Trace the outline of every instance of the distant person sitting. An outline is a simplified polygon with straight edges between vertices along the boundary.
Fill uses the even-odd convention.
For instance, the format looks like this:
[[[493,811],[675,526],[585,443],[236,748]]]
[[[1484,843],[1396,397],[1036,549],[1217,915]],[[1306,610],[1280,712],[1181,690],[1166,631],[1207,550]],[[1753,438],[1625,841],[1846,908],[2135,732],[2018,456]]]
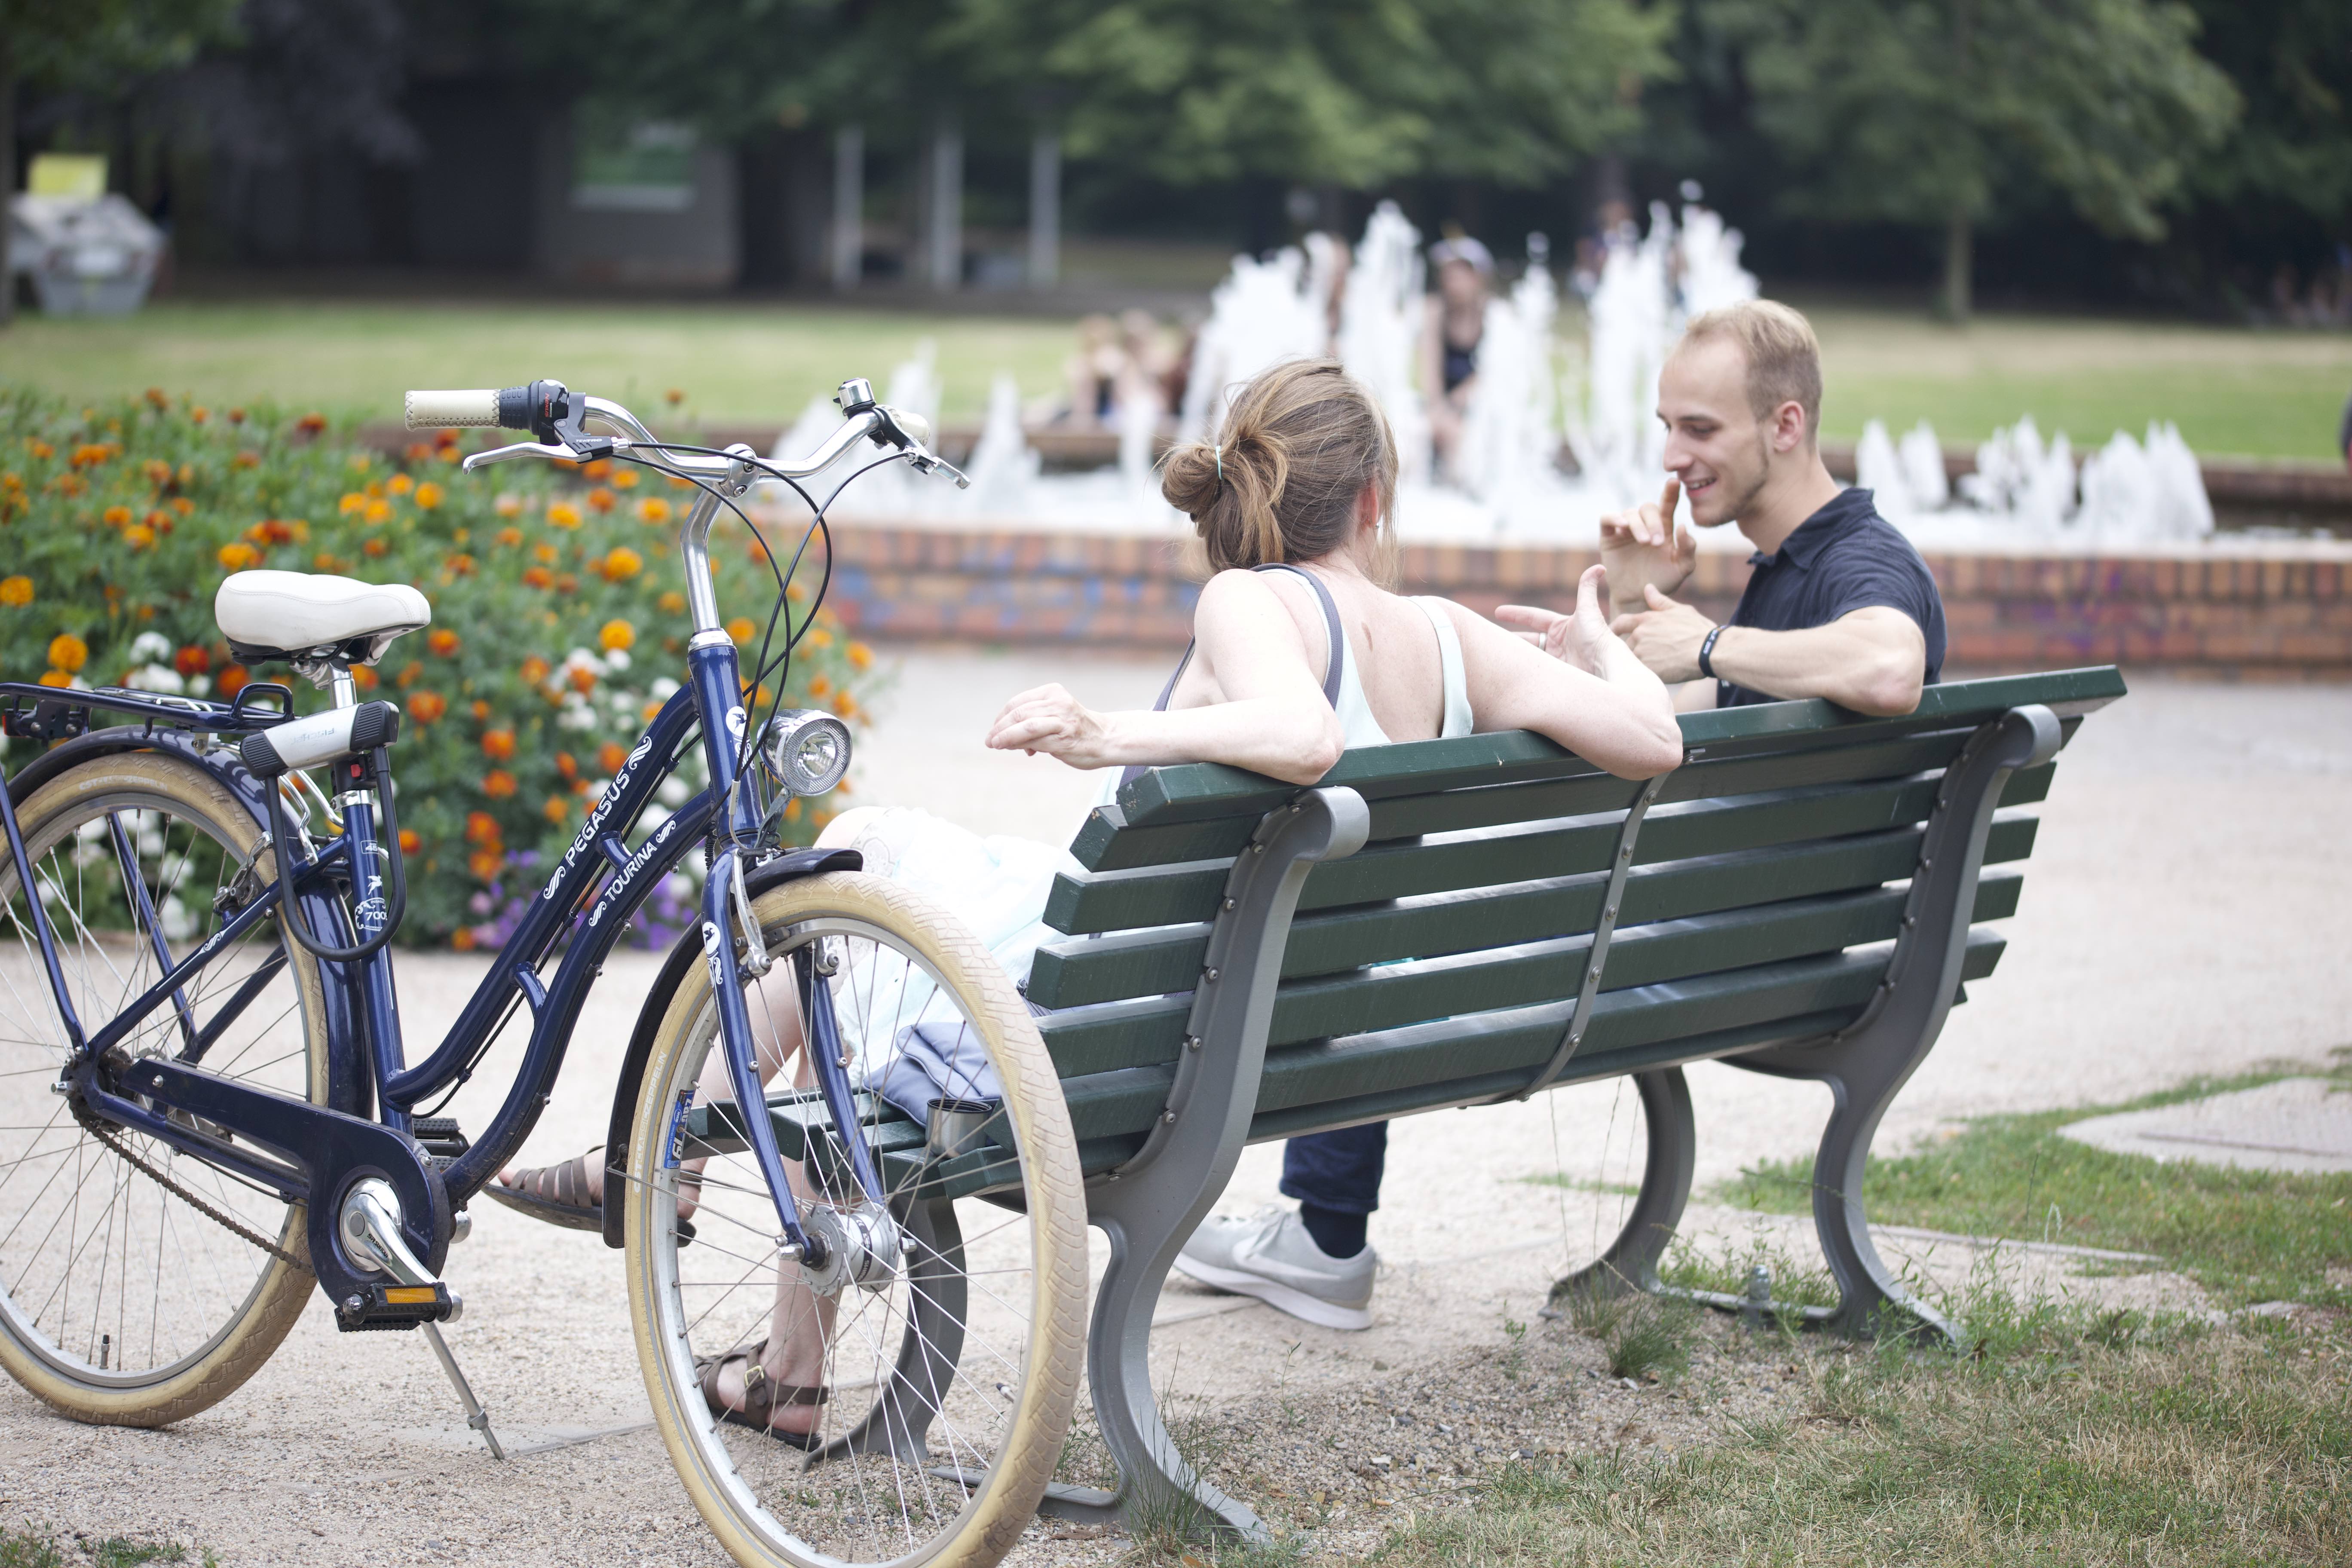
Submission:
[[[1112,427],[1120,381],[1129,369],[1129,356],[1121,346],[1119,326],[1107,314],[1089,314],[1078,322],[1079,343],[1076,351],[1066,363],[1068,403],[1056,422],[1067,428],[1088,431]]]
[[[1452,466],[1475,385],[1494,263],[1488,249],[1474,237],[1446,237],[1431,247],[1430,258],[1436,273],[1436,307],[1426,314],[1421,347],[1421,380],[1434,451],[1441,472]]]
[[[1948,640],[1937,585],[1915,547],[1876,512],[1870,490],[1840,488],[1821,459],[1816,440],[1822,384],[1817,342],[1804,316],[1782,304],[1755,300],[1696,316],[1660,374],[1658,415],[1667,429],[1664,465],[1672,475],[1659,501],[1602,519],[1601,545],[1617,613],[1614,627],[1646,666],[1677,689],[1680,710],[1819,696],[1862,714],[1895,715],[1916,709],[1924,685],[1938,679]],[[1755,548],[1752,574],[1732,619],[1721,625],[1673,597],[1695,566],[1696,541],[1673,520],[1681,495],[1701,529],[1735,522]],[[1513,615],[1514,623],[1539,630],[1540,611]]]

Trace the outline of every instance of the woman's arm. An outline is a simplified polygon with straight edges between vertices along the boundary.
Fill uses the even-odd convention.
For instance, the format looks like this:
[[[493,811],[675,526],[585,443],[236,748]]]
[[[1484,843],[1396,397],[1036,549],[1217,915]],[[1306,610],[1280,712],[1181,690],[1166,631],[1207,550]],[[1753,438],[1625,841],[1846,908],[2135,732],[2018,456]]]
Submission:
[[[1528,729],[1542,734],[1622,778],[1648,778],[1679,766],[1684,748],[1671,693],[1609,627],[1603,606],[1607,580],[1604,567],[1594,566],[1582,574],[1573,616],[1521,606],[1503,606],[1497,618],[1528,629],[1525,639],[1459,605],[1451,605],[1465,651],[1468,693],[1480,731]]]
[[[1009,700],[987,737],[990,747],[1050,753],[1078,769],[1215,761],[1295,783],[1314,783],[1337,763],[1344,745],[1340,725],[1313,671],[1297,624],[1265,580],[1254,573],[1222,572],[1204,587],[1195,611],[1196,658],[1209,671],[1226,700],[1162,712],[1145,710],[1095,712],[1055,684],[1027,690]]]

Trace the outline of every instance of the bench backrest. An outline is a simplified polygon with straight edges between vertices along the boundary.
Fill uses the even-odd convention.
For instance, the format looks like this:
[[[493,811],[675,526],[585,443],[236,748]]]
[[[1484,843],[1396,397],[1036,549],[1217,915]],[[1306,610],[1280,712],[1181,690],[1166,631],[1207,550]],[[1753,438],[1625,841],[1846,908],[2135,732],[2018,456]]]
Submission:
[[[1606,912],[1612,869],[1644,786],[1615,778],[1538,736],[1514,731],[1350,751],[1322,783],[1353,787],[1370,806],[1370,842],[1309,872],[1288,937],[1251,1137],[1264,1138],[1516,1092],[1553,1063]],[[1638,827],[1591,1013],[1561,1082],[1604,1077],[1814,1036],[1853,1021],[1877,987],[1903,916],[1905,892],[1943,772],[1977,728],[2023,704],[2050,707],[2070,738],[2082,715],[2124,694],[2119,673],[2105,668],[1932,686],[1913,715],[1863,719],[1814,700],[1685,715],[1685,763],[1663,781]],[[1221,765],[1153,769],[1087,820],[1071,849],[1087,872],[1057,879],[1045,921],[1068,938],[1040,948],[1029,984],[1090,1170],[1120,1163],[1166,1104],[1196,981],[1231,863],[1266,813],[1295,797],[1297,788]],[[1994,823],[1972,919],[1993,921],[2013,912],[2036,820],[2006,811]],[[2053,772],[2048,764],[2012,773],[2000,798],[2004,808],[2041,801]],[[1964,979],[1990,973],[2003,944],[1995,933],[1971,930]]]

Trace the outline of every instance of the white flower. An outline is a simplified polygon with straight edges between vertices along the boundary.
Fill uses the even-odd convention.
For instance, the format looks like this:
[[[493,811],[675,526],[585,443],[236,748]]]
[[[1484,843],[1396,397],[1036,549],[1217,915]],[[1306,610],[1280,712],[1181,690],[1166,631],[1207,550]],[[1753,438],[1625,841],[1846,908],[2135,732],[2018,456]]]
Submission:
[[[675,773],[663,780],[656,789],[656,797],[663,805],[673,807],[682,805],[690,797],[691,792],[687,783]]]
[[[169,639],[160,633],[151,630],[138,636],[130,646],[129,656],[133,660],[155,661],[169,657],[173,651],[173,646]]]
[[[185,682],[174,669],[159,664],[148,664],[131,671],[124,682],[129,688],[171,694],[184,693]]]
[[[625,671],[630,667],[631,658],[625,649],[611,649],[604,655],[604,662],[609,669],[614,671]]]
[[[649,692],[654,700],[666,700],[680,689],[679,682],[667,677],[658,677],[654,680]]]

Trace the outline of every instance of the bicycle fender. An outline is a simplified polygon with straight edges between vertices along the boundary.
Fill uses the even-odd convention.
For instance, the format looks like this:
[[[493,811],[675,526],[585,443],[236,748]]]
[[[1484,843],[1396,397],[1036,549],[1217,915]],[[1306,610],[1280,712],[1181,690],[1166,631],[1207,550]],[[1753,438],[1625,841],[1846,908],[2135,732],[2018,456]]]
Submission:
[[[626,1169],[631,1129],[642,1080],[667,1001],[689,968],[703,961],[698,922],[677,938],[649,990],[619,1071],[605,1144],[606,1172]],[[855,849],[810,847],[783,853],[750,869],[745,876],[746,890],[753,897],[783,883],[826,872],[862,870],[862,855]],[[603,1205],[603,1237],[609,1248],[624,1247],[620,1205],[609,1202]]]

